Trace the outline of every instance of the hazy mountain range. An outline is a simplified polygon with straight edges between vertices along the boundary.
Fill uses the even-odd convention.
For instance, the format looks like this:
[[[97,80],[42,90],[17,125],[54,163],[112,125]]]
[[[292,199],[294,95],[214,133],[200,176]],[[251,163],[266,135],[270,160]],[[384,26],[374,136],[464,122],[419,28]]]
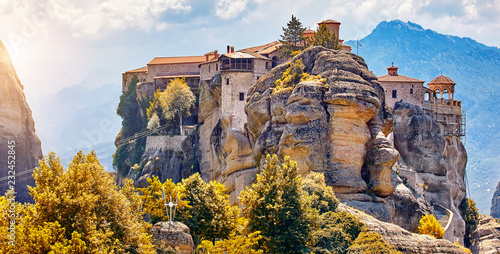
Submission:
[[[467,177],[471,197],[475,200],[481,213],[489,214],[491,199],[496,186],[500,178],[500,142],[500,118],[496,116],[500,113],[499,92],[495,89],[500,89],[500,49],[495,47],[489,47],[469,38],[464,38],[448,35],[444,35],[428,29],[424,29],[418,24],[396,20],[389,22],[382,22],[367,36],[359,41],[361,45],[358,49],[359,55],[363,57],[371,70],[378,76],[387,74],[386,68],[393,64],[399,68],[399,74],[425,80],[426,84],[434,78],[442,74],[450,78],[457,83],[455,87],[455,99],[462,101],[462,107],[466,112],[466,129],[467,133],[465,143],[468,154]],[[346,43],[353,48],[353,53],[356,53],[356,41],[350,41]]]

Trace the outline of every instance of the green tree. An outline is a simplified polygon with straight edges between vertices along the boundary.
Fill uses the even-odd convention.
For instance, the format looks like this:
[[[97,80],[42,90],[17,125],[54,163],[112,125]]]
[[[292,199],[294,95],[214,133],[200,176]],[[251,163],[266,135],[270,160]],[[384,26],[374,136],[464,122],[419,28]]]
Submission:
[[[312,251],[317,254],[328,253],[346,253],[348,249],[361,232],[366,229],[365,225],[354,216],[344,211],[340,212],[334,212],[330,211],[321,215],[320,220],[320,228],[312,233]]]
[[[138,197],[134,192],[131,182],[126,181],[124,187],[119,191],[112,178],[104,169],[99,162],[94,152],[85,155],[80,151],[65,170],[58,157],[52,152],[40,162],[40,166],[36,169],[33,175],[37,186],[29,189],[35,202],[33,214],[36,215],[34,224],[53,229],[52,237],[61,237],[82,249],[82,244],[86,249],[86,253],[102,252],[129,253],[154,253],[151,237],[148,233],[149,223],[144,222],[142,218],[142,209]],[[60,248],[64,247],[65,242],[61,241]]]
[[[441,239],[443,236],[445,232],[442,228],[440,224],[437,220],[434,215],[430,215],[426,214],[420,219],[420,225],[418,229],[419,234],[425,234],[435,237],[433,238]]]
[[[245,235],[238,235],[234,232],[230,234],[229,238],[224,240],[216,241],[215,244],[210,241],[205,240],[198,246],[198,250],[202,253],[213,254],[259,254],[263,253],[263,249],[257,249],[258,241],[263,238],[258,231]]]
[[[321,24],[315,33],[311,41],[308,42],[308,46],[322,46],[329,49],[341,49],[341,45],[339,44],[339,40],[336,34],[335,33],[331,33],[327,26],[323,24]]]
[[[326,185],[323,173],[311,172],[303,179],[302,189],[309,194],[311,202],[311,207],[318,210],[320,214],[322,214],[330,211],[335,212],[338,206],[339,201],[336,197],[332,187]]]
[[[307,250],[307,243],[315,222],[311,220],[317,215],[317,210],[310,208],[307,198],[308,196],[302,188],[302,180],[298,173],[296,163],[292,161],[286,156],[281,167],[278,164],[278,159],[276,155],[271,156],[267,154],[265,164],[257,178],[256,183],[242,191],[240,198],[244,217],[248,219],[248,230],[251,232],[260,231],[265,240],[260,241],[260,246],[267,250],[266,253],[302,253]]]
[[[191,107],[195,104],[195,97],[191,90],[185,81],[185,78],[176,78],[170,82],[167,87],[164,91],[157,91],[154,99],[147,110],[148,119],[150,120],[154,118],[155,113],[158,114],[158,108],[162,108],[162,114],[158,116],[160,120],[162,117],[168,120],[175,119],[173,118],[178,117],[180,133],[182,136],[182,121],[184,116],[189,116]],[[150,125],[154,125],[153,123]]]
[[[230,205],[226,189],[224,185],[215,181],[207,182],[203,181],[199,174],[195,173],[188,178],[182,180],[182,186],[184,187],[185,193],[182,199],[189,204],[189,208],[180,211],[180,220],[190,228],[195,244],[199,244],[202,239],[209,240],[215,243],[215,238],[227,239],[236,228],[239,211],[238,207]]]
[[[464,219],[466,228],[465,227],[464,244],[465,246],[470,248],[474,241],[473,233],[477,228],[478,223],[479,219],[479,215],[478,210],[475,203],[472,199],[466,198],[460,203],[460,208],[463,214]]]
[[[402,254],[398,251],[391,245],[387,245],[389,244],[382,238],[380,234],[370,231],[361,232],[352,245],[348,249],[347,254],[359,254],[363,253],[370,254],[377,254],[381,253],[388,254]]]
[[[283,35],[280,35],[281,37],[280,43],[282,43],[282,47],[279,50],[280,55],[284,58],[289,58],[292,54],[292,52],[302,50],[304,47],[303,42],[304,38],[303,37],[303,33],[306,29],[302,25],[298,18],[297,19],[293,14],[291,20],[287,23],[287,27],[282,27],[283,31]]]

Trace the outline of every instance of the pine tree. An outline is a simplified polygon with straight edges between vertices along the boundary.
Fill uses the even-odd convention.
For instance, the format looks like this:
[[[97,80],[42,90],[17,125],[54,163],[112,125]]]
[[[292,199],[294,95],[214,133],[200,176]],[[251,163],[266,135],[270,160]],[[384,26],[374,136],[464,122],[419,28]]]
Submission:
[[[464,244],[466,247],[470,247],[474,243],[473,239],[473,232],[477,229],[477,225],[479,220],[479,215],[478,210],[475,203],[472,199],[466,198],[465,198],[460,205],[460,208],[463,213],[466,228],[465,231],[464,240]]]
[[[339,45],[339,40],[336,34],[331,32],[330,31],[326,25],[322,24],[321,24],[318,29],[314,34],[312,40],[308,42],[308,46],[322,46],[329,49],[341,49],[341,45]]]
[[[278,41],[282,43],[282,47],[278,50],[283,59],[290,57],[294,51],[302,50],[305,47],[302,43],[304,39],[303,37],[303,33],[306,29],[302,25],[298,18],[297,19],[293,14],[291,20],[287,23],[287,27],[282,27],[283,31],[283,35],[281,35],[281,40]]]
[[[307,195],[302,189],[302,180],[298,173],[296,163],[292,161],[286,156],[281,167],[278,164],[278,159],[276,155],[271,156],[267,154],[265,166],[261,169],[261,173],[257,175],[256,183],[242,191],[240,198],[243,209],[243,214],[248,220],[248,230],[251,232],[260,231],[262,235],[266,238],[260,242],[260,246],[267,249],[266,253],[304,253],[307,249],[307,242],[312,229],[312,225],[317,224],[312,220],[314,212],[317,215],[317,210],[310,208],[306,199]]]

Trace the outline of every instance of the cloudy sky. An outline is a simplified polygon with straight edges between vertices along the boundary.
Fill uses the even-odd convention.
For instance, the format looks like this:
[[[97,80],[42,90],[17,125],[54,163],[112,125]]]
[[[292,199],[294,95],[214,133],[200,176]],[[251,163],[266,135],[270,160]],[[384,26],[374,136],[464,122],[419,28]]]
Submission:
[[[237,49],[266,43],[277,39],[292,14],[296,15],[306,27],[314,27],[317,22],[329,18],[342,22],[341,38],[348,40],[365,37],[380,21],[397,19],[414,22],[442,33],[470,37],[489,46],[500,47],[500,0],[397,0],[393,1],[379,0],[304,0],[295,2],[286,0],[90,0],[83,1],[68,0],[0,0],[0,38],[9,50],[19,75],[26,88],[28,99],[83,82],[93,76],[92,82],[86,82],[90,87],[114,82],[119,86],[121,72],[143,66],[155,56],[200,55],[214,49],[221,51],[229,44],[234,45]],[[95,78],[95,73],[109,73]]]

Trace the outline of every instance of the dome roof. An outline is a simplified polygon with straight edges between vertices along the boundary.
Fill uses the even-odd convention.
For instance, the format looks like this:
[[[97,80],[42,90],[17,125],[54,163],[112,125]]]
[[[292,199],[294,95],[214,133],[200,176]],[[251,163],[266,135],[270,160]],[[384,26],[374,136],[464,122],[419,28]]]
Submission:
[[[328,20],[325,20],[317,24],[330,24],[328,23],[336,24],[340,24],[340,22],[330,19],[326,19]]]
[[[454,82],[449,78],[445,76],[441,75],[435,78],[431,81],[427,84],[429,85],[442,84],[448,84],[455,85],[456,83]]]

